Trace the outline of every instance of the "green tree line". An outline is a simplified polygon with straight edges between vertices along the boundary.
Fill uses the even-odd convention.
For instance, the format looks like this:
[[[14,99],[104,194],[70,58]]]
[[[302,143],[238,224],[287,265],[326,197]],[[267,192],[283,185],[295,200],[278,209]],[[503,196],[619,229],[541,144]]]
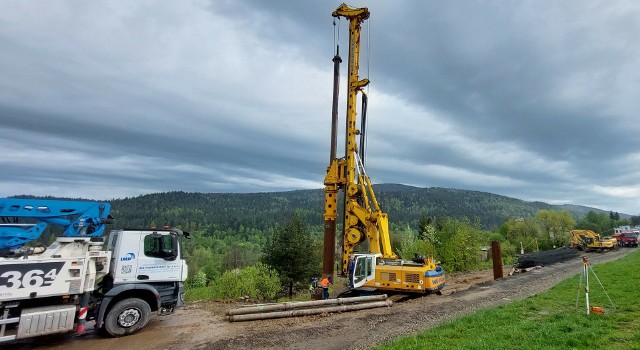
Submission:
[[[270,229],[277,225],[284,225],[294,213],[300,216],[316,234],[321,234],[323,222],[324,194],[323,190],[300,190],[284,192],[262,193],[203,193],[169,192],[152,194],[129,198],[110,200],[115,228],[161,226],[181,227],[192,230],[222,231],[227,230],[238,231],[243,227],[262,231]],[[478,221],[483,228],[490,229],[498,227],[508,218],[533,216],[540,210],[568,210],[577,221],[590,210],[599,213],[609,213],[591,208],[576,206],[556,206],[540,202],[529,202],[485,192],[440,188],[422,188],[400,185],[379,184],[373,186],[381,206],[391,219],[390,224],[400,229],[407,226],[417,229],[422,216],[434,217],[467,218]],[[619,214],[622,219],[628,218],[628,215]]]
[[[192,239],[183,241],[182,249],[189,265],[188,285],[194,290],[201,290],[210,298],[234,298],[242,296],[263,299],[272,299],[279,295],[288,295],[306,286],[310,278],[320,275],[323,228],[322,209],[324,205],[324,194],[320,189],[273,193],[235,194],[211,194],[176,192],[154,194],[111,201],[112,213],[116,220],[112,228],[172,226],[188,231],[192,234]],[[412,259],[414,254],[429,255],[440,261],[448,272],[472,270],[486,266],[484,249],[494,240],[502,241],[505,259],[513,259],[519,250],[550,249],[568,243],[570,229],[591,229],[606,236],[614,227],[640,221],[640,218],[594,210],[585,212],[585,207],[570,206],[569,210],[539,202],[529,202],[481,192],[436,188],[417,188],[399,185],[376,185],[375,189],[382,208],[389,214],[391,239],[394,250],[405,259]]]

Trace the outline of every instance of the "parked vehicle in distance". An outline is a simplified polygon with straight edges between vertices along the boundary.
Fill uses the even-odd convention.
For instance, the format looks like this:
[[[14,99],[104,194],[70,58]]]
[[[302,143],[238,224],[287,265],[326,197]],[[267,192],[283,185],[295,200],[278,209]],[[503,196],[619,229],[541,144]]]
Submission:
[[[638,247],[638,234],[634,233],[625,233],[617,237],[618,243],[620,246],[625,247]]]

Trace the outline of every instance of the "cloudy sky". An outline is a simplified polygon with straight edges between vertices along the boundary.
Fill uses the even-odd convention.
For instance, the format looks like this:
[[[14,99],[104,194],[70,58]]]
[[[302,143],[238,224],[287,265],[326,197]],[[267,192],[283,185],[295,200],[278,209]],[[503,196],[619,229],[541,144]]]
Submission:
[[[257,192],[320,188],[328,165],[335,33],[331,14],[340,1],[201,1],[57,1],[1,0],[0,5],[0,191],[0,196],[27,194],[106,199],[177,190],[193,192]],[[367,132],[367,171],[374,183],[399,183],[423,187],[446,187],[490,192],[526,200],[585,205],[636,215],[640,213],[640,43],[640,2],[634,1],[352,1],[349,5],[369,8],[372,17],[363,25],[363,53],[360,76],[371,79]],[[336,22],[343,60],[341,99],[346,97],[347,21]],[[345,108],[341,100],[340,111],[342,134]]]

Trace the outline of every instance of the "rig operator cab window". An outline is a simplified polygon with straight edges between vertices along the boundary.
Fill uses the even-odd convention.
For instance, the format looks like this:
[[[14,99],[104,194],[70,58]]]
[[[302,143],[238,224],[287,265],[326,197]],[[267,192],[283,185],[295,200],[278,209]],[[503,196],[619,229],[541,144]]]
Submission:
[[[357,255],[354,268],[354,287],[356,288],[362,285],[368,281],[374,279],[375,275],[375,268],[374,270],[375,262],[375,256],[369,255]]]

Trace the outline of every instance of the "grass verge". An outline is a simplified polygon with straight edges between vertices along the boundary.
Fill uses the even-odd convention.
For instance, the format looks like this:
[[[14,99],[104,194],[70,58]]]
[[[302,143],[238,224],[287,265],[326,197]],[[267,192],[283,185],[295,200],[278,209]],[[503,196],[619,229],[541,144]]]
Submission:
[[[602,306],[606,312],[602,315],[593,314],[586,316],[584,280],[580,289],[580,274],[562,282],[547,292],[516,302],[490,309],[482,310],[468,316],[462,317],[437,327],[416,335],[399,338],[375,349],[387,350],[426,349],[430,348],[447,349],[640,349],[640,252],[634,252],[619,260],[591,266],[606,291],[600,286],[593,273],[589,270],[590,300],[592,306]],[[615,308],[611,306],[606,294],[612,299]],[[580,267],[576,266],[576,273],[580,272]],[[579,295],[578,308],[575,303]]]

